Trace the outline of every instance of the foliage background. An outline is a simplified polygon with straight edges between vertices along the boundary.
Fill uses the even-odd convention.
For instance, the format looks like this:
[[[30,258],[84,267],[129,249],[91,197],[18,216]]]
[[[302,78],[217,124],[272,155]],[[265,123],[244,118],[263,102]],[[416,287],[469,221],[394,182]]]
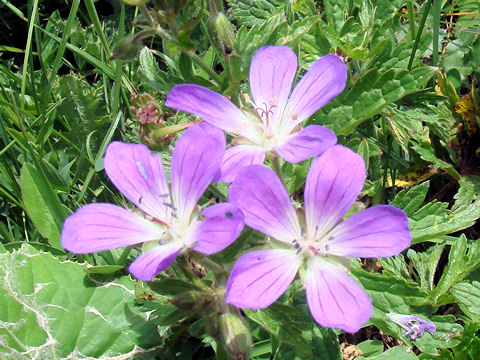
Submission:
[[[237,100],[240,93],[248,92],[248,68],[254,52],[264,45],[288,45],[299,55],[299,78],[318,57],[333,51],[344,58],[349,69],[347,89],[336,99],[312,116],[309,122],[326,125],[337,133],[339,141],[361,154],[367,163],[368,178],[357,208],[389,202],[408,213],[414,245],[404,254],[375,261],[353,261],[352,272],[371,297],[375,308],[368,326],[355,335],[318,327],[311,318],[298,280],[274,307],[245,313],[254,342],[250,357],[257,359],[323,358],[328,359],[480,359],[480,255],[478,219],[480,215],[480,110],[478,80],[480,73],[480,3],[476,0],[320,0],[231,0],[223,10],[234,32],[226,35],[215,25],[211,2],[192,0],[181,2],[156,1],[154,20],[139,8],[118,1],[62,0],[0,1],[0,270],[0,357],[16,359],[135,358],[228,358],[215,334],[215,323],[202,308],[202,299],[196,299],[197,307],[182,309],[176,300],[213,283],[212,273],[200,279],[187,278],[185,267],[196,265],[195,260],[185,257],[150,285],[133,281],[125,269],[139,251],[128,248],[81,256],[68,255],[60,246],[60,233],[64,219],[83,204],[98,201],[122,204],[126,203],[104,175],[102,158],[107,144],[114,139],[146,143],[168,160],[178,128],[169,126],[190,123],[195,119],[162,106],[170,87],[183,82],[201,84]],[[438,331],[433,335],[427,333],[413,342],[385,314],[391,312],[417,315],[435,322]],[[282,165],[291,194],[300,198],[309,163]],[[246,231],[238,243],[214,257],[228,268],[238,251],[263,241],[256,232]],[[225,197],[226,188],[212,185],[204,200]],[[157,112],[140,125],[146,102],[153,99]]]

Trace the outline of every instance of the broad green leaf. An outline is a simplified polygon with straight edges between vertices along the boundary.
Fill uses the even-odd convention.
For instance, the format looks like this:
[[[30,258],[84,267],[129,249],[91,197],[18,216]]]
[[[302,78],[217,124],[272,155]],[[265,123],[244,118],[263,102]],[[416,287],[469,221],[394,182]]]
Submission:
[[[370,357],[365,357],[361,356],[354,359],[357,360],[393,360],[391,359],[400,360],[414,360],[418,359],[414,353],[410,349],[405,346],[396,346],[392,348],[381,354]]]
[[[418,275],[418,281],[422,290],[426,292],[431,292],[435,286],[434,282],[434,278],[439,261],[443,251],[444,247],[443,245],[435,245],[423,252],[417,252],[410,248],[407,253],[408,258],[410,259],[415,268]]]
[[[322,359],[327,360],[342,360],[338,338],[335,332],[331,329],[321,327],[314,324],[312,326],[312,352],[314,356],[318,354],[322,354]]]
[[[473,271],[480,267],[480,246],[478,242],[468,243],[466,237],[462,234],[453,245],[450,250],[448,262],[435,290],[433,298],[436,301],[443,295],[447,293],[452,286],[460,282]]]
[[[230,2],[230,7],[228,13],[237,23],[240,26],[245,25],[250,27],[257,24],[262,24],[276,13],[279,11],[281,2],[274,0],[234,0]]]
[[[452,209],[460,208],[468,205],[474,201],[480,198],[480,177],[472,175],[473,176],[461,176],[459,183],[460,188],[455,196],[454,195],[455,203]]]
[[[437,70],[432,67],[420,67],[411,71],[403,70],[396,70],[392,69],[382,72],[376,69],[372,69],[359,78],[348,92],[344,92],[344,94],[324,110],[320,110],[316,115],[323,114],[323,116],[319,116],[324,124],[331,125],[334,131],[341,134],[348,135],[352,133],[365,120],[379,114],[386,105],[398,101],[403,97],[416,91],[424,86]],[[337,107],[333,106],[337,103]]]
[[[114,281],[102,282],[85,277],[85,265],[67,261],[61,262],[50,254],[37,251],[25,243],[18,251],[0,254],[0,268],[4,275],[0,281],[0,320],[5,327],[0,328],[1,339],[0,352],[8,353],[18,359],[48,359],[98,357],[106,358],[124,355],[125,360],[137,354],[153,351],[160,341],[155,325],[147,321],[147,317],[140,307],[135,306],[134,286],[135,282],[128,277],[122,277]]]
[[[455,322],[456,320],[453,315],[447,315],[443,316],[433,316],[429,319],[436,325],[436,331],[433,335],[428,332],[426,332],[415,340],[414,344],[424,353],[435,355],[439,354],[438,349],[443,349],[455,347],[460,343],[461,336],[463,331],[463,327]]]
[[[420,207],[423,203],[427,194],[429,188],[430,182],[426,180],[426,182],[416,185],[408,189],[403,190],[398,193],[395,198],[390,204],[399,208],[406,212],[407,216],[412,216]]]
[[[374,356],[379,355],[383,352],[383,344],[381,341],[377,340],[366,340],[355,346],[362,351],[362,357],[366,357],[364,356],[370,357]]]
[[[480,201],[475,202],[452,211],[447,209],[448,204],[444,203],[432,202],[425,205],[414,213],[410,218],[410,227],[412,238],[412,243],[417,243],[427,241],[434,241],[438,242],[441,236],[456,232],[467,228],[473,225],[480,216]]]
[[[311,344],[302,336],[302,329],[309,326],[308,324],[299,322],[294,320],[301,313],[296,308],[279,303],[275,303],[275,304],[265,309],[259,310],[252,310],[244,309],[245,313],[249,319],[257,323],[270,333],[278,338],[282,342],[286,343],[295,349],[301,356],[308,357],[312,356]]]
[[[23,200],[27,212],[33,223],[42,236],[48,239],[50,244],[55,247],[61,249],[60,240],[60,235],[65,216],[62,205],[58,197],[39,171],[29,164],[23,164],[20,181]]]
[[[473,283],[465,282],[461,282],[456,284],[451,287],[450,292],[457,300],[462,311],[475,321],[480,322],[480,283],[476,281],[471,282]]]

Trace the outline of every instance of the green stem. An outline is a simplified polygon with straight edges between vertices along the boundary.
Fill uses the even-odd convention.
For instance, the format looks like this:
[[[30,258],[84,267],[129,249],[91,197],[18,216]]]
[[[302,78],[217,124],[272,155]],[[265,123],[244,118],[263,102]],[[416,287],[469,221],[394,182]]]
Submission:
[[[206,63],[192,50],[186,50],[182,49],[182,53],[183,52],[188,56],[195,62],[204,70],[209,74],[219,87],[222,82],[221,77]]]
[[[433,45],[432,64],[433,66],[437,66],[438,62],[438,48],[439,38],[440,18],[441,6],[442,1],[440,0],[433,0]]]
[[[285,183],[281,169],[280,158],[277,156],[271,158],[271,163],[274,171],[277,175],[281,181],[286,188]]]
[[[196,54],[194,50],[190,50],[184,49],[177,39],[159,25],[155,25],[155,32],[161,37],[166,40],[174,43],[179,45],[181,51],[185,54],[211,76],[218,86],[222,83],[221,78],[215,71]]]
[[[418,47],[426,20],[433,0],[428,0],[425,5],[425,8],[423,14],[416,37],[415,41],[409,61],[407,68],[409,70],[411,70],[416,51],[417,51]]]
[[[30,19],[28,32],[25,50],[24,62],[23,62],[21,90],[20,101],[20,106],[23,110],[25,103],[25,93],[26,89],[27,75],[28,65],[32,48],[33,30],[38,8],[38,0],[33,0],[33,7]]]
[[[407,3],[407,9],[408,13],[410,34],[409,35],[411,41],[414,41],[416,34],[415,36],[416,31],[415,20],[415,13],[414,9],[413,2],[414,1],[410,0]]]

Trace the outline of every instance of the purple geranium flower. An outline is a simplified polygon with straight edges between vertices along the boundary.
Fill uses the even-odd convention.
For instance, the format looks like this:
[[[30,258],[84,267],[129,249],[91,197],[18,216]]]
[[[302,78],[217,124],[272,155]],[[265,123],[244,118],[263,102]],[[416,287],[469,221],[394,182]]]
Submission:
[[[141,243],[145,243],[144,252],[129,266],[129,271],[138,279],[148,281],[167,268],[184,248],[191,248],[206,255],[220,251],[232,243],[242,231],[244,223],[243,214],[235,205],[228,203],[221,203],[210,206],[200,212],[197,206],[197,202],[218,171],[225,149],[225,138],[221,131],[205,123],[191,126],[180,138],[173,152],[170,172],[171,188],[169,189],[160,157],[150,152],[146,145],[114,142],[107,147],[105,158],[105,169],[108,176],[115,186],[144,213],[136,213],[115,205],[102,203],[85,205],[72,215],[66,219],[62,232],[62,246],[73,253],[88,253]]]
[[[301,129],[301,123],[343,91],[347,77],[347,69],[342,60],[335,55],[329,54],[319,59],[303,77],[290,94],[291,87],[297,68],[297,57],[291,49],[285,46],[270,46],[261,48],[254,56],[250,68],[250,86],[253,99],[252,104],[256,111],[242,108],[243,112],[224,96],[201,86],[190,84],[176,85],[167,96],[165,105],[175,109],[195,114],[214,126],[238,136],[235,141],[236,145],[226,151],[221,167],[222,172],[221,181],[232,182],[242,165],[263,164],[266,152],[275,152],[288,162],[295,163],[320,154],[337,142],[335,134],[323,126],[311,125]]]
[[[343,217],[356,199],[362,188],[365,180],[365,166],[363,158],[346,147],[335,145],[327,150],[313,162],[307,177],[304,195],[305,203],[304,211],[294,208],[287,192],[279,179],[269,168],[259,165],[254,165],[242,168],[229,190],[230,201],[238,206],[244,214],[247,225],[277,240],[279,248],[250,252],[240,257],[235,264],[227,284],[226,302],[241,308],[259,309],[267,307],[278,299],[285,291],[302,265],[308,306],[315,321],[325,327],[334,327],[355,333],[370,317],[372,309],[371,301],[364,291],[347,273],[347,257],[379,257],[396,255],[409,246],[411,240],[406,213],[392,206],[379,205],[357,213],[342,221]]]
[[[401,327],[407,331],[403,334],[409,337],[412,341],[423,335],[424,332],[427,331],[433,335],[436,331],[436,327],[434,323],[430,321],[428,321],[416,316],[404,314],[390,313],[385,314],[393,321]]]

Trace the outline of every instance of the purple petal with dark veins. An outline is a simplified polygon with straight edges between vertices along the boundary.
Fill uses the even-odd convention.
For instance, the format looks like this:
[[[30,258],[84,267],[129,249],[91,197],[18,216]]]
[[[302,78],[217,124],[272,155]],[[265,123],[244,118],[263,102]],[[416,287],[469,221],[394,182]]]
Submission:
[[[171,170],[171,187],[173,203],[177,215],[182,221],[187,223],[193,210],[199,199],[219,170],[220,166],[225,150],[225,138],[223,132],[208,124],[202,123],[193,126],[186,130],[184,134],[178,140],[172,155]]]
[[[283,185],[277,176],[269,168],[259,165],[251,165],[241,169],[229,189],[229,197],[230,201],[239,207],[242,211],[245,217],[245,224],[278,240],[289,243],[301,237],[301,231],[296,212],[292,204],[289,196]]]
[[[169,208],[165,204],[171,202],[167,183],[161,159],[158,155],[154,154],[143,144],[128,144],[120,142],[111,142],[107,148],[104,163],[106,173],[112,182],[123,195],[134,204],[148,214],[166,223],[171,219]]]
[[[192,248],[196,251],[209,255],[221,251],[235,241],[243,229],[244,225],[244,217],[242,212],[234,205],[230,203],[219,203],[206,208],[199,214],[204,220],[200,220],[192,235],[192,241],[197,244]]]
[[[249,145],[238,145],[227,149],[224,155],[221,166],[221,175],[218,182],[222,182],[231,183],[235,178],[241,168],[245,166],[256,164],[260,165],[263,164],[265,157],[265,150]]]
[[[256,106],[267,111],[271,108],[272,112],[282,111],[288,98],[297,67],[297,58],[294,52],[288,46],[268,46],[262,48],[257,51],[252,60],[250,67],[250,77],[249,75],[251,93]]]
[[[277,300],[285,291],[294,279],[302,260],[296,253],[295,250],[287,250],[273,249],[271,250],[261,250],[248,253],[240,257],[236,262],[233,268],[227,284],[225,301],[228,303],[240,308],[259,309],[267,307]]]
[[[356,333],[369,319],[372,312],[372,305],[368,296],[365,292],[354,280],[338,267],[321,259],[315,258],[308,262],[307,272],[305,282],[307,302],[311,313],[316,322],[324,327],[338,328],[350,333]]]
[[[144,253],[143,253],[132,262],[129,267],[129,272],[134,275],[138,279],[144,281],[151,281],[155,276],[169,267],[183,247],[181,244],[176,243],[172,243],[156,247]]]
[[[403,211],[392,206],[384,205],[378,205],[357,213],[351,216],[344,221],[337,225],[329,235],[333,239],[328,242],[329,254],[345,257],[378,257],[393,256],[398,254],[409,246],[411,242],[411,238],[407,216]]]
[[[317,239],[324,235],[336,225],[342,218],[355,201],[363,186],[366,175],[365,165],[362,157],[346,147],[335,145],[327,150],[313,162],[306,179],[305,194],[305,215],[308,235]]]
[[[292,129],[298,124],[309,117],[341,93],[346,85],[347,75],[347,69],[342,59],[334,54],[327,54],[316,61],[295,87],[289,99],[284,112],[284,117],[292,119],[291,124]]]
[[[310,125],[298,132],[291,135],[289,139],[284,145],[273,147],[273,150],[277,152],[283,159],[291,163],[298,163],[312,157],[320,155],[329,148],[335,145],[337,141],[335,134],[327,128],[319,125]]]
[[[74,253],[81,254],[107,250],[115,248],[133,245],[140,243],[159,239],[164,231],[164,227],[149,221],[136,214],[115,205],[102,203],[96,203],[83,206],[73,214],[66,219],[62,230],[61,241],[62,246],[69,251]]]

